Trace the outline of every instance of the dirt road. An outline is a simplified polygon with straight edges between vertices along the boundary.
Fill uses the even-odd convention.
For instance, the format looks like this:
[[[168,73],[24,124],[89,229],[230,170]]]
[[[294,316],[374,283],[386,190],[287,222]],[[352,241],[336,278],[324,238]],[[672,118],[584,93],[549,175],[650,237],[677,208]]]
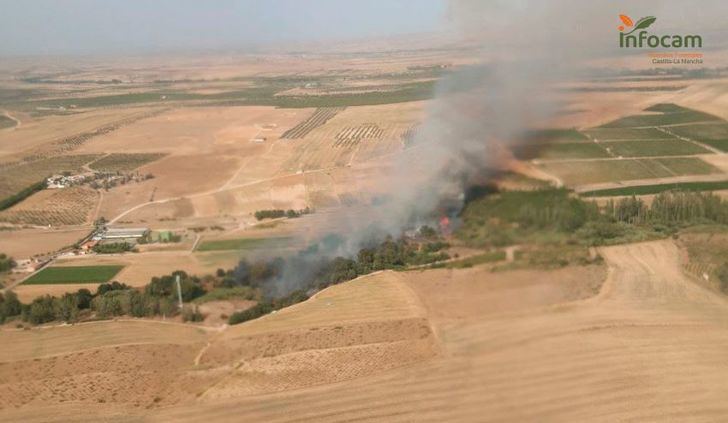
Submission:
[[[718,421],[728,415],[728,359],[728,307],[726,300],[687,281],[679,269],[679,251],[670,241],[664,241],[606,248],[601,251],[609,265],[609,275],[599,295],[583,301],[519,313],[502,314],[484,319],[431,318],[444,350],[443,357],[421,364],[333,385],[224,402],[171,408],[153,416],[154,420],[199,421],[258,420],[272,422],[303,421],[653,421]]]

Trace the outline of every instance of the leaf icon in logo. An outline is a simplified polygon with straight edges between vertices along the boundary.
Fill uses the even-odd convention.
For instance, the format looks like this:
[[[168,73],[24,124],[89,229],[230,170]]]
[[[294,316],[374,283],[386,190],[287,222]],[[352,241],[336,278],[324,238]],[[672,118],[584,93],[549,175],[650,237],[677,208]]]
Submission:
[[[636,24],[634,30],[640,29],[645,29],[652,25],[656,20],[656,17],[650,16],[648,17],[644,17],[639,20]]]
[[[644,17],[638,20],[634,27],[629,33],[628,33],[624,35],[628,35],[636,31],[641,29],[645,29],[652,25],[656,20],[656,17],[652,16],[647,16],[649,17]]]
[[[629,16],[622,14],[619,15],[619,16],[622,22],[628,27],[629,27],[633,26],[633,22],[631,18]]]

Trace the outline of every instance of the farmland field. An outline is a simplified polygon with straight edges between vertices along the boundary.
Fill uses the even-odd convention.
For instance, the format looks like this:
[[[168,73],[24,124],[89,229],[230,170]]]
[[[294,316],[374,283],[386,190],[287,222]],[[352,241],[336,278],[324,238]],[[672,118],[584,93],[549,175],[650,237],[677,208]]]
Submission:
[[[19,224],[26,224],[47,226],[78,225],[86,223],[91,218],[91,213],[99,198],[99,194],[94,190],[83,186],[60,189],[44,190],[36,193],[20,203],[0,212],[0,221]]]
[[[55,284],[78,283],[100,283],[109,281],[117,275],[122,270],[124,266],[118,266],[109,265],[105,266],[76,266],[48,267],[43,269],[23,282],[23,284]]]
[[[601,142],[600,144],[608,148],[617,156],[630,157],[667,156],[676,155],[686,155],[711,154],[709,151],[695,144],[685,141],[677,139],[663,139],[665,140],[643,141],[631,141]]]
[[[720,123],[718,124],[703,124],[687,125],[671,128],[671,131],[679,135],[700,141],[707,140],[715,140],[728,139],[728,123]]]
[[[89,168],[103,172],[131,171],[147,163],[161,159],[165,155],[158,153],[141,153],[135,154],[113,153],[99,159],[89,164]]]
[[[187,326],[166,324],[162,322],[142,321],[106,321],[79,325],[57,327],[42,333],[38,331],[8,331],[2,333],[3,339],[9,345],[13,345],[13,349],[3,348],[0,352],[0,362],[31,359],[52,356],[90,349],[107,347],[120,344],[137,343],[177,343],[200,342],[205,340],[207,334],[201,329]]]
[[[722,123],[720,124],[711,124],[689,125],[674,127],[670,128],[671,132],[706,144],[728,153],[728,123]]]
[[[619,128],[648,127],[707,121],[722,121],[722,119],[710,114],[690,109],[680,107],[673,104],[659,104],[644,110],[649,111],[656,111],[661,113],[655,114],[646,114],[629,116],[621,118],[603,125],[599,128]]]
[[[551,159],[597,158],[606,157],[610,157],[609,153],[600,145],[592,142],[585,142],[581,143],[563,143],[541,144],[532,144],[516,147],[514,155],[518,158],[526,160],[534,158]]]
[[[317,108],[312,115],[294,127],[284,133],[281,137],[283,139],[298,139],[303,138],[314,129],[325,124],[329,120],[336,116],[340,112],[344,110],[344,108]]]
[[[24,229],[8,231],[3,231],[0,235],[0,251],[8,254],[17,259],[27,258],[39,253],[43,254],[52,252],[61,248],[72,245],[88,234],[89,230],[83,228],[77,229],[49,230],[46,228],[41,229]]]
[[[355,145],[362,139],[378,139],[382,137],[384,133],[383,129],[376,124],[368,123],[358,126],[345,128],[335,136],[336,140],[334,146],[343,147]]]
[[[544,163],[540,165],[545,171],[556,175],[568,185],[576,185],[615,181],[621,181],[669,177],[684,175],[694,175],[709,174],[719,172],[716,168],[696,158],[661,158],[659,159],[634,159],[612,160],[599,160],[584,162],[560,162]]]
[[[598,139],[600,142],[616,140],[642,140],[665,139],[673,138],[672,136],[664,132],[654,128],[645,128],[641,129],[631,128],[593,128],[582,131],[591,137]]]
[[[700,141],[704,144],[705,144],[722,151],[728,153],[728,139],[722,139],[718,140],[706,140]]]
[[[278,237],[276,238],[247,238],[233,239],[211,240],[204,241],[197,247],[197,251],[213,251],[236,250],[247,250],[267,248],[278,248],[287,246],[291,240],[289,237]]]
[[[720,173],[720,170],[702,160],[694,158],[656,158],[651,160],[668,169],[672,173],[677,176],[684,175],[704,175]]]

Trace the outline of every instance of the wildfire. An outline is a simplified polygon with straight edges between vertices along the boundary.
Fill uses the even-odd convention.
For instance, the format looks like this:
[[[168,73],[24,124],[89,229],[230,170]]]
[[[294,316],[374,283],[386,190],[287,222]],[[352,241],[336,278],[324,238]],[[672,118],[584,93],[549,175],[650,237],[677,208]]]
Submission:
[[[439,222],[440,230],[443,235],[447,236],[451,235],[450,220],[446,215],[444,215],[440,218]]]

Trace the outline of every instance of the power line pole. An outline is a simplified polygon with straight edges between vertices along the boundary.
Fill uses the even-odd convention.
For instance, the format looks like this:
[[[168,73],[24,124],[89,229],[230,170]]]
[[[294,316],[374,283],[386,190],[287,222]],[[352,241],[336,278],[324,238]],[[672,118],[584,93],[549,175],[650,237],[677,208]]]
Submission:
[[[180,311],[183,307],[183,304],[181,290],[180,275],[176,275],[176,284],[178,296],[179,304]]]

